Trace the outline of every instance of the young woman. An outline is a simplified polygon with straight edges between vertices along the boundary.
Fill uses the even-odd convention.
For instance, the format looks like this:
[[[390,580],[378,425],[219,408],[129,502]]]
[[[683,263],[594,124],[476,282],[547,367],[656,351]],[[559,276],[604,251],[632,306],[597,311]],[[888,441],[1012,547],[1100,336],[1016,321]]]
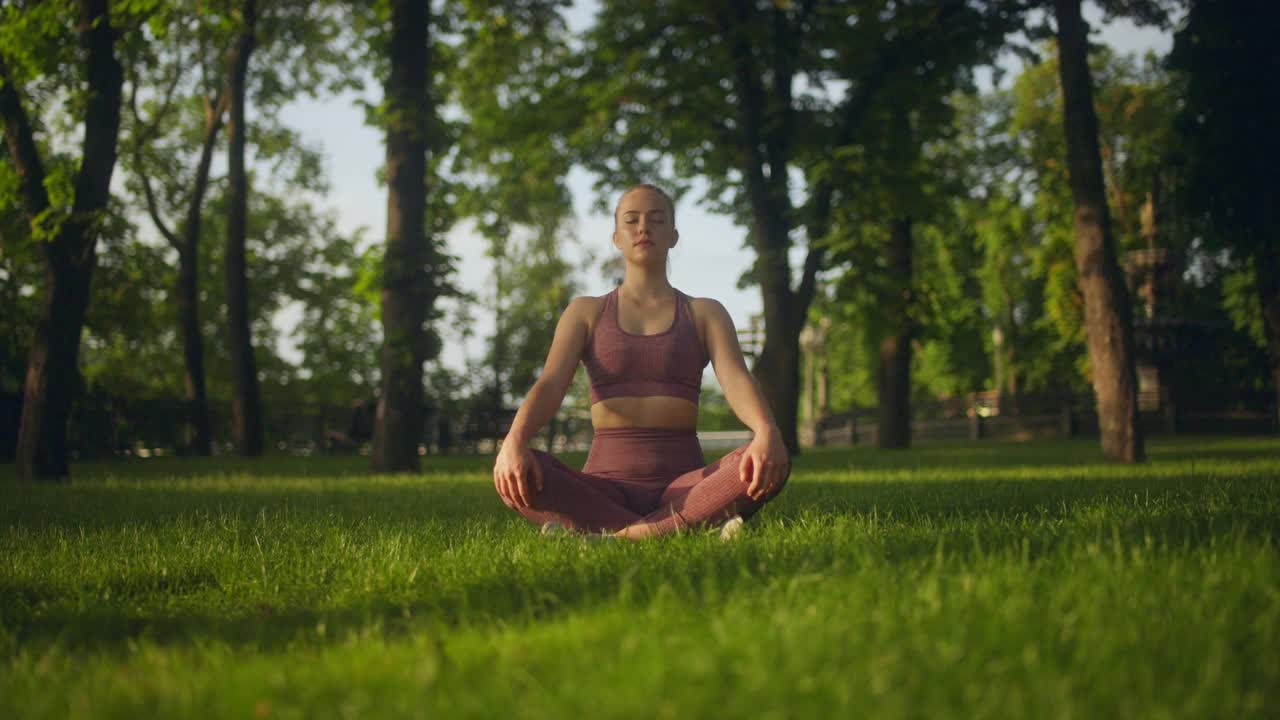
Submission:
[[[678,240],[673,202],[665,192],[651,185],[638,185],[624,192],[616,208],[613,241],[626,263],[622,286],[603,296],[574,298],[559,321],[544,369],[522,404],[496,458],[493,475],[497,491],[507,505],[546,531],[561,528],[587,533],[606,532],[634,540],[687,528],[721,524],[732,531],[781,490],[789,475],[789,456],[765,399],[746,366],[731,318],[719,301],[688,297],[672,287],[667,278],[668,253]],[[591,381],[591,415],[595,433],[587,462],[579,472],[546,453],[528,448],[529,440],[557,411],[581,360]],[[710,361],[732,411],[754,432],[753,440],[706,466],[695,432],[702,371]]]

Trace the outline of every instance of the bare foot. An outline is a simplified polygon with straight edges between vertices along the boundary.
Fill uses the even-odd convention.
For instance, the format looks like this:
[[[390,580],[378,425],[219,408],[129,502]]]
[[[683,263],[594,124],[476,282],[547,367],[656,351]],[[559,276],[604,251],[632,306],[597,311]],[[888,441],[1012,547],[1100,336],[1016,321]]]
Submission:
[[[615,536],[622,539],[637,540],[644,539],[652,536],[653,534],[651,526],[644,524],[637,524],[622,529],[616,532]]]

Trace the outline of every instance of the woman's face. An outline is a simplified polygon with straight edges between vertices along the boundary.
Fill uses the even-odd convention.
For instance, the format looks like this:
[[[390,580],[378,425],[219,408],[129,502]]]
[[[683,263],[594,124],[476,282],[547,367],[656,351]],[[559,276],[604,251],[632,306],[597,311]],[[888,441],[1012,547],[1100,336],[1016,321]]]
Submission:
[[[616,213],[615,230],[613,234],[614,244],[628,261],[646,265],[665,261],[666,255],[678,240],[678,233],[674,226],[668,201],[660,194],[644,188],[640,188],[627,193],[620,201]]]

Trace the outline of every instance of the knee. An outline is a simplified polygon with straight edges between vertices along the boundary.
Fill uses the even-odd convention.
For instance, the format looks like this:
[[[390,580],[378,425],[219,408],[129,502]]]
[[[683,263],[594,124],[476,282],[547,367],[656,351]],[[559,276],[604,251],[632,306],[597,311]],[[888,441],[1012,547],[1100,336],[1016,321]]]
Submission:
[[[782,479],[773,490],[765,499],[767,501],[774,499],[787,487],[791,476],[791,466],[789,462],[785,469]]]
[[[536,449],[531,449],[530,451],[538,469],[544,473],[559,462],[554,456],[547,452]]]

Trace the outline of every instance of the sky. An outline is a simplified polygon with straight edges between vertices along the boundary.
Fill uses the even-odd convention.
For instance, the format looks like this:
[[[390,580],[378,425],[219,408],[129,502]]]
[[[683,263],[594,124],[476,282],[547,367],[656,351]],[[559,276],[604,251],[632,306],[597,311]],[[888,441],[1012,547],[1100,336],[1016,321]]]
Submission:
[[[385,229],[386,189],[374,179],[385,157],[381,132],[364,124],[364,112],[355,102],[357,95],[349,94],[294,103],[283,110],[282,122],[298,130],[305,142],[321,149],[330,183],[329,205],[344,233],[367,227],[366,238],[380,242]],[[672,284],[688,294],[721,300],[740,329],[749,326],[751,317],[761,311],[762,304],[758,288],[739,289],[736,282],[752,261],[751,251],[743,247],[745,231],[728,217],[711,214],[696,205],[697,192],[685,196],[676,209],[681,240],[670,256]],[[595,211],[591,175],[577,170],[569,178],[576,218],[572,236],[565,238],[569,258],[581,257],[573,248],[583,246],[594,247],[601,258],[611,249],[612,215]],[[485,242],[462,222],[447,236],[448,251],[458,258],[456,284],[481,296],[490,283],[491,263],[484,256]],[[1167,52],[1172,44],[1172,32],[1138,27],[1124,20],[1103,25],[1092,39],[1123,53]],[[472,337],[467,343],[446,332],[441,362],[456,369],[464,368],[468,358],[480,358],[493,327],[493,316],[477,307]],[[575,32],[589,26],[597,5],[594,0],[578,0],[566,18]],[[580,275],[583,294],[598,295],[611,290],[611,283],[597,268]],[[285,328],[292,327],[300,316],[296,308],[285,311],[276,321]],[[1086,3],[1085,18],[1098,29],[1101,12]],[[1017,61],[1009,57],[1005,84],[1016,75]],[[363,96],[376,102],[381,87],[370,87]],[[284,353],[294,354],[286,345]]]

